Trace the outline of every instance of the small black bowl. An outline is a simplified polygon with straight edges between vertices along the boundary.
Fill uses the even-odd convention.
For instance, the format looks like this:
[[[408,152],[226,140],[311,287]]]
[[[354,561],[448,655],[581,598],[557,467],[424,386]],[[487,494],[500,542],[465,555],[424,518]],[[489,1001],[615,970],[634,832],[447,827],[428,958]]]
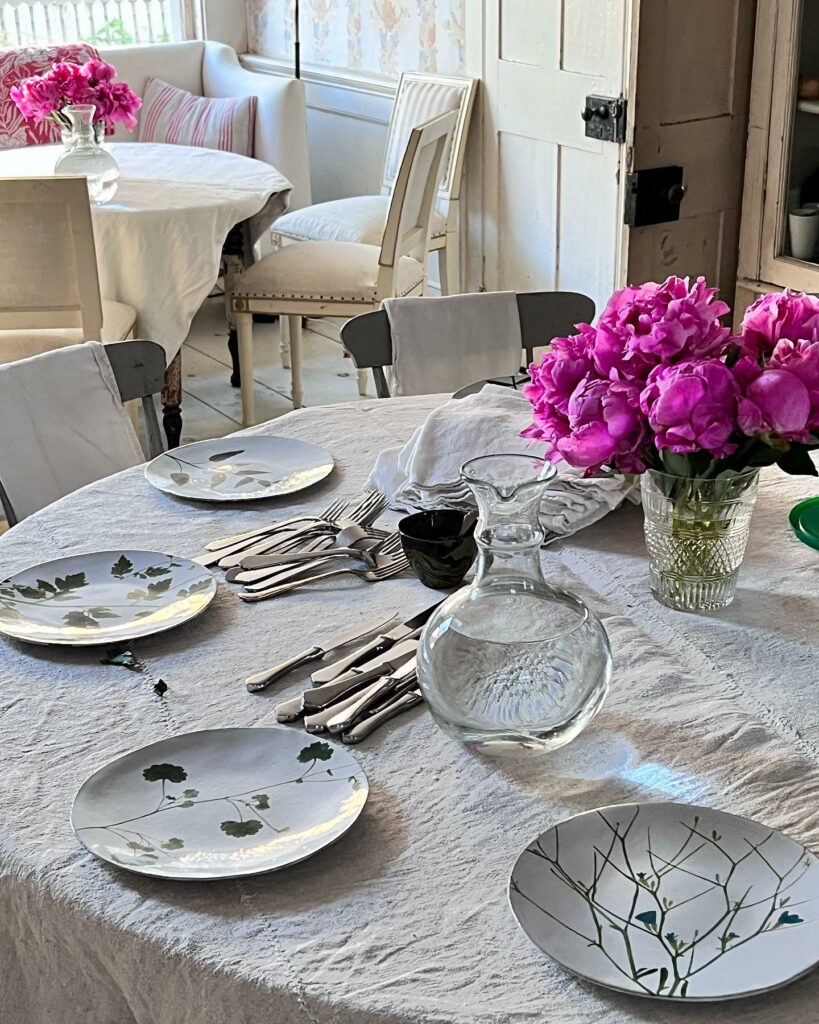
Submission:
[[[398,524],[403,549],[415,574],[425,586],[435,589],[451,589],[460,584],[476,557],[477,547],[474,537],[474,523],[465,535],[460,535],[466,513],[447,509],[418,512],[405,517]]]

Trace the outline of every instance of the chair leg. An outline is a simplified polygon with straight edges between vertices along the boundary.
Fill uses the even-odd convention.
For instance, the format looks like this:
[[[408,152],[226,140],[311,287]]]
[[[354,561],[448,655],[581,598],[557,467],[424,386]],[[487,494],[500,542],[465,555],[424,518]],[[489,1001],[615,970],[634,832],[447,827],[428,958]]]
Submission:
[[[253,318],[251,313],[234,313],[238,340],[238,354],[241,382],[242,416],[244,426],[252,426],[255,421],[254,396],[254,361],[253,338]]]
[[[367,370],[357,370],[357,376],[358,392],[360,397],[367,397]]]
[[[289,323],[289,331],[292,399],[294,409],[302,408],[303,404],[302,357],[302,319],[300,315],[290,315],[285,318]]]
[[[182,393],[182,378],[181,363],[182,355],[181,348],[166,369],[163,388],[161,394],[161,399],[163,410],[163,425],[169,449],[177,447],[180,443],[182,428],[181,401]]]
[[[442,294],[452,295],[461,293],[461,276],[459,235],[455,232],[448,232],[445,247],[439,251],[439,267],[444,267],[440,272],[442,282]],[[446,291],[443,285],[446,280]]]
[[[447,247],[437,249],[438,270],[439,274],[440,292],[443,297],[450,294],[449,286],[447,260]]]
[[[293,318],[286,316],[281,316],[279,321],[280,325],[280,352],[281,364],[284,369],[291,369],[291,351],[290,328],[290,323]]]

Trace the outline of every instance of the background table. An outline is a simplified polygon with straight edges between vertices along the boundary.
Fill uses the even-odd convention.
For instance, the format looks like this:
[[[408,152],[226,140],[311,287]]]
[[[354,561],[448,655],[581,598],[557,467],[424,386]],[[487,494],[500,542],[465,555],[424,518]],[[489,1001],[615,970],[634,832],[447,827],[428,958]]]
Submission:
[[[625,508],[543,554],[546,577],[577,592],[600,613],[611,637],[615,665],[610,694],[599,717],[576,742],[551,755],[514,762],[477,759],[438,731],[423,708],[397,719],[359,749],[372,789],[363,816],[346,837],[311,860],[276,874],[212,884],[162,882],[116,870],[93,859],[73,837],[67,820],[73,795],[88,773],[127,750],[183,731],[221,726],[272,725],[276,702],[299,689],[298,674],[264,697],[246,693],[244,676],[345,625],[392,607],[410,615],[435,597],[414,580],[336,582],[261,604],[243,605],[229,585],[221,585],[212,609],[186,627],[135,645],[147,674],[100,664],[101,651],[58,651],[0,642],[0,980],[5,1018],[18,1024],[219,1024],[445,1024],[602,1024],[816,1024],[819,971],[775,994],[740,1003],[678,1006],[609,993],[570,976],[531,946],[508,911],[508,875],[520,850],[541,830],[566,816],[605,804],[643,799],[695,802],[753,816],[819,849],[819,710],[816,671],[819,642],[819,555],[789,535],[787,508],[818,489],[815,481],[766,470],[736,602],[718,614],[689,616],[660,607],[649,597],[639,509]],[[185,503],[157,493],[133,469],[85,489],[24,522],[0,539],[2,573],[67,553],[125,544],[195,555],[207,540],[270,520],[282,502],[238,510]],[[287,434],[326,445],[339,464],[327,481],[293,501],[289,507],[319,509],[332,494],[357,494],[379,449],[403,441],[439,399],[425,397],[320,408],[293,414],[254,432]],[[152,690],[160,676],[169,688],[162,700]]]
[[[247,257],[275,220],[287,209],[292,185],[272,166],[254,159],[211,149],[153,143],[112,143],[107,145],[122,171],[117,191],[110,203],[92,207],[101,295],[133,306],[137,313],[137,337],[156,341],[165,348],[168,366],[173,366],[163,398],[170,444],[178,443],[181,427],[178,408],[181,397],[181,367],[173,362],[189,332],[191,321],[218,279],[224,243],[234,226],[241,225],[244,252]],[[0,152],[0,176],[49,176],[62,146],[36,146]]]

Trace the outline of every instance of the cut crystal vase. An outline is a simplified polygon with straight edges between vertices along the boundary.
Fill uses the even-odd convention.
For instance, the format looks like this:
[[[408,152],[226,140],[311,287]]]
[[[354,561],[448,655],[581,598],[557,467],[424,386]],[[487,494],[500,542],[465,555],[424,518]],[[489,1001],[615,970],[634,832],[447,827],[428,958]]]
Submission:
[[[556,472],[551,464],[527,455],[493,455],[470,460],[462,468],[462,478],[475,494],[480,516],[475,535],[480,553],[475,581],[453,594],[437,609],[422,633],[418,655],[419,684],[437,725],[473,749],[489,753],[550,750],[566,743],[578,735],[599,710],[606,695],[611,667],[609,641],[600,620],[577,596],[545,582],[539,552],[544,536],[538,518],[544,490]]]
[[[714,610],[730,604],[735,595],[736,585],[749,534],[750,524],[758,489],[758,470],[754,469],[710,479],[681,478],[650,469],[640,478],[652,595],[662,604],[683,611]]]

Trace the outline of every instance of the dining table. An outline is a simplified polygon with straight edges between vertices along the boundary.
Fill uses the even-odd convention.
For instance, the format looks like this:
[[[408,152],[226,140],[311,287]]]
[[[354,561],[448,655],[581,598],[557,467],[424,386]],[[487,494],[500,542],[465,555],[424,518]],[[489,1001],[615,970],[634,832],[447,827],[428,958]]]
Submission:
[[[219,150],[159,143],[111,143],[105,145],[121,169],[117,190],[110,202],[91,205],[101,296],[131,305],[137,311],[136,336],[162,344],[169,369],[163,401],[169,444],[178,443],[181,432],[181,361],[178,357],[194,316],[218,280],[227,241],[227,255],[233,271],[253,261],[253,248],[261,242],[275,220],[288,209],[292,185],[278,170],[262,161]],[[46,145],[0,151],[0,178],[51,176],[62,146]]]
[[[541,551],[546,580],[576,593],[599,615],[610,637],[614,664],[609,695],[598,717],[571,743],[557,751],[507,758],[473,754],[437,728],[424,705],[392,720],[355,749],[369,780],[369,800],[347,835],[308,860],[271,874],[212,882],[170,881],[134,874],[95,859],[73,834],[68,819],[74,795],[88,775],[129,750],[192,730],[276,725],[275,705],[305,688],[306,668],[258,695],[247,692],[244,678],[335,632],[392,609],[409,616],[442,596],[407,574],[372,585],[353,578],[336,579],[250,605],[222,580],[210,609],[183,627],[133,643],[143,672],[105,662],[103,649],[37,647],[0,639],[0,1018],[16,1024],[404,1024],[637,1024],[816,1024],[819,970],[763,996],[723,1004],[651,1000],[608,991],[573,976],[533,946],[516,924],[508,903],[509,874],[519,854],[543,830],[572,815],[609,804],[667,800],[703,805],[754,818],[819,851],[819,554],[791,535],[787,510],[817,490],[812,478],[788,476],[765,468],[735,602],[717,613],[680,613],[659,605],[650,595],[640,509],[630,504]],[[191,503],[154,490],[137,467],[90,485],[34,515],[0,537],[0,566],[4,577],[42,560],[122,545],[196,557],[210,540],[260,526],[281,515],[323,508],[333,498],[360,495],[379,450],[401,444],[447,396],[425,396],[302,409],[249,432],[306,439],[329,449],[336,467],[322,483],[285,499],[236,505]]]

